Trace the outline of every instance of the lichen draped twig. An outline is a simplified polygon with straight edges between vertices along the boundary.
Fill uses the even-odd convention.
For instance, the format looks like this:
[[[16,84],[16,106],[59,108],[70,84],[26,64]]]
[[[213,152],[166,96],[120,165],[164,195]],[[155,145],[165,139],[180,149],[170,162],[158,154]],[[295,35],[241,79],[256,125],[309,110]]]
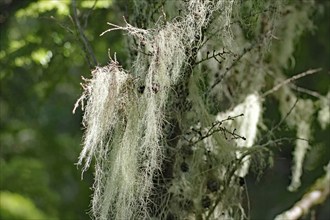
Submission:
[[[314,184],[307,193],[303,195],[301,199],[297,202],[289,209],[280,214],[275,217],[275,220],[279,220],[286,219],[295,220],[299,219],[303,216],[310,212],[313,207],[317,205],[321,204],[329,197],[330,193],[330,162],[329,162],[325,169],[326,170],[326,174],[322,177],[316,180]]]
[[[265,97],[270,94],[275,92],[282,87],[287,84],[300,78],[304,77],[308,75],[314,74],[321,71],[323,69],[319,68],[317,69],[311,69],[296,75],[289,78],[278,84],[271,89],[262,94],[262,97]]]

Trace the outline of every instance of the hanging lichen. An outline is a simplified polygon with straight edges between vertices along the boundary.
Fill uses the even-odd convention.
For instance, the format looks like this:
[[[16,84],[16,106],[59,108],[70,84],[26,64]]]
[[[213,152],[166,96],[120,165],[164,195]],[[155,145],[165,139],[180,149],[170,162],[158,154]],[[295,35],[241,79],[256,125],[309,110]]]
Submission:
[[[89,167],[95,157],[95,174],[94,193],[92,201],[92,215],[99,220],[116,219],[243,219],[247,217],[242,201],[244,193],[244,177],[248,174],[252,154],[263,150],[258,141],[259,124],[262,119],[263,105],[265,98],[274,93],[280,104],[280,110],[284,119],[294,104],[296,96],[286,84],[280,84],[285,79],[280,68],[286,68],[292,58],[295,39],[303,32],[305,23],[309,23],[309,8],[305,5],[302,10],[294,4],[268,1],[243,2],[231,0],[200,0],[155,2],[146,0],[133,2],[133,13],[123,26],[108,23],[112,27],[103,33],[118,30],[124,31],[129,35],[127,41],[130,47],[130,69],[124,70],[114,58],[106,67],[97,67],[92,73],[92,77],[83,83],[84,93],[77,103],[86,101],[83,122],[85,129],[82,151],[79,158],[78,164],[84,165],[83,172]],[[297,136],[294,167],[291,188],[299,187],[304,157],[309,146],[305,140],[311,136],[310,119],[315,110],[312,100],[299,100],[297,107],[287,119],[286,123],[297,130]],[[322,124],[327,117],[325,113],[327,105],[322,102],[319,119]],[[270,86],[274,88],[263,94],[265,88]],[[275,79],[269,83],[269,76]],[[306,112],[302,113],[307,107],[310,111]]]

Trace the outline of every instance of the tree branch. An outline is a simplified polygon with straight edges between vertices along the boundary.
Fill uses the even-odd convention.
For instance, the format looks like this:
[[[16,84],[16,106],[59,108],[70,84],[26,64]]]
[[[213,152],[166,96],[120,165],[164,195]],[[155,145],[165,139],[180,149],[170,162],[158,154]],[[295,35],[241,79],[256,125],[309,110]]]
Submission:
[[[212,90],[220,83],[222,82],[222,81],[230,70],[240,61],[243,56],[252,50],[257,43],[258,42],[255,42],[248,47],[244,49],[243,53],[242,53],[239,55],[237,57],[230,65],[230,66],[225,69],[225,71],[213,84],[206,92],[205,94],[207,94]]]
[[[304,215],[305,215],[311,211],[312,207],[323,203],[327,198],[330,194],[330,162],[329,162],[326,168],[326,174],[322,177],[317,180],[311,188],[311,190],[304,195],[298,202],[293,205],[293,207],[286,211],[275,217],[275,220],[281,220],[283,219],[294,220],[298,219]]]
[[[83,49],[85,53],[85,57],[90,69],[93,69],[96,65],[97,67],[97,61],[91,46],[84,33],[82,28],[80,24],[79,17],[78,19],[77,13],[76,0],[72,0],[71,4],[72,8],[73,16],[73,21],[79,35],[80,41],[81,41],[83,45]]]
[[[305,88],[300,87],[293,84],[289,86],[291,87],[291,88],[299,92],[307,94],[316,98],[322,99],[324,97],[321,94],[315,91],[310,90]]]
[[[316,73],[322,70],[321,68],[317,68],[319,69],[314,69],[308,70],[304,72],[287,79],[277,85],[271,89],[265,92],[262,96],[263,97],[264,97],[274,92],[275,92],[283,86],[293,81],[306,76],[309,75]]]
[[[210,52],[208,50],[206,58],[201,59],[201,60],[196,62],[195,65],[197,65],[207,60],[214,58],[217,62],[221,64],[221,62],[222,61],[218,60],[217,56],[222,57],[220,58],[224,59],[226,58],[222,56],[227,53],[229,52],[224,51],[224,48],[222,52],[218,52],[216,53],[214,49],[212,55],[213,56],[209,56]]]

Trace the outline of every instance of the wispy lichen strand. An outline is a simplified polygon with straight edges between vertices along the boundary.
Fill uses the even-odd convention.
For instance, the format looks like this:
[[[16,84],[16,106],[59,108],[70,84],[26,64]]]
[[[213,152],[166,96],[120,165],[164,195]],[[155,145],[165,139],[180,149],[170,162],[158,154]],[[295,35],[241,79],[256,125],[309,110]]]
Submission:
[[[95,68],[90,79],[85,81],[83,95],[78,101],[87,100],[83,122],[86,128],[83,143],[84,147],[80,155],[78,163],[84,165],[84,172],[95,157],[95,182],[93,187],[92,214],[97,219],[131,219],[168,218],[172,216],[182,219],[245,219],[245,215],[241,200],[243,193],[240,181],[248,172],[250,155],[261,148],[253,147],[258,131],[258,123],[262,116],[262,103],[268,94],[261,96],[269,75],[274,77],[275,84],[282,77],[281,68],[286,67],[292,56],[295,38],[303,33],[304,25],[299,19],[308,22],[308,10],[300,12],[294,4],[287,6],[279,2],[258,1],[242,10],[242,1],[226,0],[213,1],[209,0],[170,1],[158,3],[145,1],[134,1],[134,15],[122,27],[108,22],[111,28],[103,33],[118,30],[125,31],[130,37],[131,54],[134,59],[127,62],[132,66],[125,71],[116,60],[111,60],[108,66]],[[309,117],[301,118],[301,113],[306,106],[311,106],[311,116],[313,105],[307,100],[301,103],[303,107],[292,111],[292,117],[287,117],[287,123],[297,130],[297,136],[310,137]],[[304,157],[309,147],[308,143],[297,139],[292,186],[296,189],[299,185]],[[270,94],[277,93],[282,115],[285,115],[296,97],[286,84],[283,84],[283,95],[276,85]],[[324,102],[318,119],[326,126],[328,115],[323,113],[329,108]],[[166,180],[159,176],[165,175],[163,162],[171,161],[167,166]],[[178,9],[177,17],[167,18],[175,13]],[[244,113],[242,117],[228,118]],[[135,18],[138,27],[132,26]],[[298,34],[291,30],[298,28]],[[281,39],[281,45],[274,40]],[[297,120],[304,122],[298,125]],[[141,10],[146,14],[138,14]],[[274,53],[268,54],[272,48]],[[157,16],[158,21],[152,20]],[[289,15],[281,16],[285,12]],[[239,23],[246,20],[250,22]],[[166,10],[172,10],[169,14]],[[237,20],[233,21],[233,15]]]
[[[202,29],[209,21],[210,13],[222,6],[224,2],[215,4],[210,1],[197,1],[190,1],[183,19],[179,21],[168,22],[166,25],[147,30],[136,28],[129,24],[124,27],[113,25],[109,31],[116,30],[125,30],[136,39],[139,43],[144,45],[147,51],[152,56],[137,56],[132,73],[135,77],[144,79],[144,91],[142,95],[137,95],[136,88],[133,78],[122,69],[117,62],[113,61],[106,67],[95,69],[92,79],[88,80],[82,98],[87,100],[84,116],[84,122],[86,129],[84,139],[84,146],[79,159],[79,165],[85,160],[84,171],[90,165],[92,157],[96,157],[96,168],[92,211],[95,218],[100,219],[121,219],[144,218],[148,217],[149,194],[153,186],[153,176],[156,170],[160,169],[162,154],[161,142],[162,136],[162,126],[164,118],[163,112],[167,101],[169,92],[181,76],[182,71],[187,65],[187,60],[190,55],[191,48],[195,41],[200,41],[196,36],[202,37]]]
[[[86,158],[84,170],[89,167],[93,154],[100,148],[107,144],[111,135],[111,132],[120,117],[120,111],[123,106],[127,95],[123,88],[128,81],[129,75],[119,68],[117,62],[113,61],[107,66],[102,68],[97,68],[92,72],[93,78],[89,80],[85,80],[87,84],[83,84],[84,92],[82,97],[88,100],[86,106],[84,113],[83,123],[86,128],[83,144],[84,146],[79,158],[78,164],[82,164],[84,159]]]

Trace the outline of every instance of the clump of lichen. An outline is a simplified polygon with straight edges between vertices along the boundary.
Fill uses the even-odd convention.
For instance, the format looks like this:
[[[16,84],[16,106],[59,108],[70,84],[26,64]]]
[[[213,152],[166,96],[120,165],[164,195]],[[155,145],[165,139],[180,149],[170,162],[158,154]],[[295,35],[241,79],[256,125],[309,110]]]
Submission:
[[[144,89],[141,95],[137,95],[135,82],[129,74],[121,68],[117,62],[113,61],[106,67],[96,69],[93,73],[93,77],[84,85],[85,91],[81,99],[87,100],[84,116],[84,123],[86,128],[84,140],[84,146],[79,159],[79,165],[85,160],[85,170],[89,166],[93,155],[96,159],[96,169],[92,210],[94,216],[98,219],[121,219],[144,218],[148,217],[148,205],[150,192],[153,186],[153,177],[156,171],[160,169],[162,158],[161,142],[162,138],[162,126],[164,119],[164,112],[169,93],[180,77],[182,69],[186,67],[187,60],[190,55],[187,51],[191,50],[193,43],[196,39],[196,35],[201,36],[202,27],[209,23],[209,14],[218,9],[224,4],[192,0],[187,3],[185,14],[180,21],[176,20],[149,30],[137,28],[127,23],[125,27],[114,25],[109,31],[118,29],[126,31],[136,39],[138,43],[150,56],[138,55],[134,64],[133,75],[144,80],[143,85]],[[132,84],[134,88],[126,89],[128,83]]]
[[[258,1],[253,4],[230,0],[211,1],[207,0],[191,0],[183,2],[171,1],[158,4],[147,1],[133,1],[136,27],[125,21],[124,27],[109,23],[111,28],[105,32],[120,30],[128,33],[134,56],[128,63],[132,65],[129,70],[124,70],[115,59],[110,61],[109,65],[96,68],[92,73],[92,77],[83,84],[84,92],[78,102],[86,100],[83,122],[85,127],[84,146],[79,158],[78,164],[84,164],[84,171],[90,166],[92,158],[95,158],[95,174],[94,193],[92,201],[92,214],[97,219],[146,219],[150,218],[209,219],[243,219],[247,216],[241,203],[244,191],[244,177],[248,174],[251,154],[258,151],[257,138],[264,100],[271,93],[263,94],[268,76],[274,77],[271,87],[285,78],[280,69],[287,67],[292,57],[295,38],[303,32],[305,23],[309,23],[309,11],[305,5],[302,11],[295,4],[287,5],[270,1]],[[310,119],[314,111],[312,100],[299,100],[297,107],[287,119],[287,124],[297,129],[297,137],[308,139],[310,135]],[[296,141],[295,162],[291,187],[295,189],[299,186],[304,156],[309,146],[307,142],[300,139]],[[282,117],[286,117],[296,97],[289,87],[285,85],[275,96],[279,101]],[[321,112],[318,119],[323,123],[327,115]],[[166,180],[162,179],[164,169],[168,172]],[[156,22],[151,22],[155,15],[160,16]],[[170,161],[171,164],[164,168],[164,161]],[[273,41],[282,38],[281,45]],[[327,105],[322,102],[322,109],[327,109]],[[306,108],[311,110],[307,113],[302,114]],[[176,6],[180,12],[175,16]],[[155,10],[147,10],[148,5]]]

